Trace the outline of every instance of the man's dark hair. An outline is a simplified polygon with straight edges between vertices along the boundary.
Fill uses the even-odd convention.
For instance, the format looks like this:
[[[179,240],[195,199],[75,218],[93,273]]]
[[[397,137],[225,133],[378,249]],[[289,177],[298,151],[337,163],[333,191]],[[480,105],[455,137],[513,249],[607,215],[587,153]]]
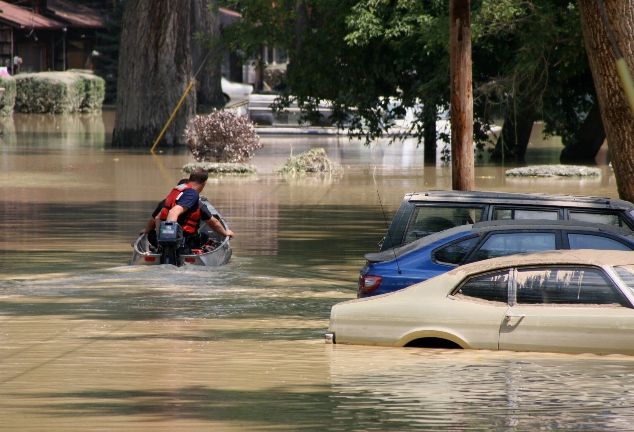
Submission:
[[[195,182],[199,184],[204,184],[208,179],[208,175],[207,171],[203,170],[195,170],[190,174],[189,178],[189,182]]]
[[[185,178],[183,178],[178,181],[177,185],[181,185],[185,183],[188,183],[189,181],[189,179]]]

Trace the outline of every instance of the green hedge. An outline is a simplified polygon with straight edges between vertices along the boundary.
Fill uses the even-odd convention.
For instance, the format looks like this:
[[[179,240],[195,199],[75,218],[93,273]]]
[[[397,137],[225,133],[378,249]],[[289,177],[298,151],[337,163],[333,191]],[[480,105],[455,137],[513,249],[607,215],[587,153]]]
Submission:
[[[8,116],[12,115],[14,108],[16,96],[16,80],[12,77],[0,77],[0,87],[4,88],[4,92],[0,100],[0,116]]]
[[[95,76],[88,72],[78,71],[68,71],[66,72],[48,72],[21,74],[15,75],[16,86],[15,111],[23,113],[49,113],[58,114],[80,112],[100,112],[105,92],[105,83],[103,79]]]
[[[74,73],[82,83],[84,88],[84,98],[81,103],[79,111],[89,113],[102,111],[101,110],[105,96],[105,80],[102,78],[95,75],[90,70],[78,70],[72,69],[67,71],[67,73]]]

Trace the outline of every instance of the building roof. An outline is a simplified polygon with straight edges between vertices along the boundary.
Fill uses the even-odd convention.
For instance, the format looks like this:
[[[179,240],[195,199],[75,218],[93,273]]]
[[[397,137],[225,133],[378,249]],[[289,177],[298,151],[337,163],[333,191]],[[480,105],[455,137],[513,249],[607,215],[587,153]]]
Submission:
[[[69,27],[74,28],[97,29],[105,28],[105,24],[101,14],[96,10],[85,5],[68,0],[47,0],[47,10],[53,13],[57,19],[67,22]]]
[[[30,28],[38,30],[50,30],[61,29],[67,26],[66,24],[36,13],[31,10],[11,4],[5,1],[0,1],[0,21],[4,21],[10,25],[21,28]]]

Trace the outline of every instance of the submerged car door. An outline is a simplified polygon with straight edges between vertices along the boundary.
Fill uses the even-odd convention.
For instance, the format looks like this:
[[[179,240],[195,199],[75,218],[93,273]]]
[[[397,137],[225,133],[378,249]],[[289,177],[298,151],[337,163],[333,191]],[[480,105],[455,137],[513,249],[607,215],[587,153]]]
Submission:
[[[437,321],[441,323],[467,343],[469,348],[494,350],[498,349],[498,342],[500,326],[508,309],[508,300],[510,273],[511,269],[507,269],[473,275],[464,281],[449,298],[454,301],[448,309],[432,312],[439,315]]]
[[[511,282],[510,305],[500,329],[500,350],[566,352],[571,353],[615,353],[634,354],[634,309],[630,309],[629,302],[602,268],[590,266],[546,266],[519,268],[514,271]]]

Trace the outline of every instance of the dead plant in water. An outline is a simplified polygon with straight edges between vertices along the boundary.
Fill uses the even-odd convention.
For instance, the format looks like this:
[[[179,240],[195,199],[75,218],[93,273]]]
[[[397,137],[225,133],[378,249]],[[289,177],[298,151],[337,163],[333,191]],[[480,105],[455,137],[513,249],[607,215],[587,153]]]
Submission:
[[[185,131],[185,137],[187,144],[197,162],[244,162],[252,158],[255,152],[262,147],[259,137],[256,133],[254,125],[248,118],[230,111],[218,110],[206,115],[196,115],[188,124]]]
[[[336,174],[342,171],[340,167],[329,159],[324,148],[316,148],[300,154],[296,156],[289,157],[286,162],[279,171],[279,173],[287,175],[316,174],[321,174],[325,173],[330,174]]]

